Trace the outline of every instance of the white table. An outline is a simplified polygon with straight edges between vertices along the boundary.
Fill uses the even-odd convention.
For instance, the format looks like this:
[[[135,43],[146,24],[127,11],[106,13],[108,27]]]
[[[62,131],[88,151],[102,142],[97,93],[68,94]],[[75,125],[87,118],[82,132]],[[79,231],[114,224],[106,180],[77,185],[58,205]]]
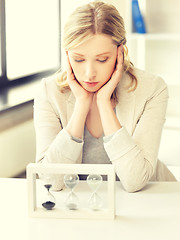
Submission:
[[[161,240],[180,239],[180,182],[169,182],[149,183],[142,191],[135,193],[128,193],[123,190],[120,182],[117,183],[116,204],[116,216],[115,220],[80,220],[76,219],[72,220],[68,219],[51,219],[29,218],[27,211],[27,184],[25,179],[2,179],[0,181],[0,239],[3,240],[46,240],[55,239],[70,240],[111,240],[121,240],[131,239],[138,240]]]

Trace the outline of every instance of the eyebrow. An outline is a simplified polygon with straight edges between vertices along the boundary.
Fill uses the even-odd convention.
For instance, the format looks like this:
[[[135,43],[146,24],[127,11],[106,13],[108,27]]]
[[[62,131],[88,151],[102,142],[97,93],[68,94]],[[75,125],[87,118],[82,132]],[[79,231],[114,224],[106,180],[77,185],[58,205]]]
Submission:
[[[97,54],[96,57],[98,57],[104,55],[112,53],[110,52],[105,52],[103,53]],[[72,54],[77,55],[82,57],[86,56],[85,55],[78,53],[73,52],[75,53]]]
[[[110,54],[112,53],[110,52],[106,52],[96,55],[97,56],[105,55]]]

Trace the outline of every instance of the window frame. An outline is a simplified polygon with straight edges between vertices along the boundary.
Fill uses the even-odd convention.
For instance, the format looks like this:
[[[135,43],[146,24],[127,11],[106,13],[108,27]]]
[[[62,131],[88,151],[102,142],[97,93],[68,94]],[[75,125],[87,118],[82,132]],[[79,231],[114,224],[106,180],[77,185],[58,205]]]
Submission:
[[[12,80],[8,79],[7,74],[6,55],[6,25],[5,6],[5,1],[7,0],[0,0],[0,38],[1,38],[0,42],[1,46],[0,45],[1,52],[0,50],[1,64],[1,70],[2,72],[0,76],[0,89],[2,89],[6,87],[9,87],[17,85],[23,84],[26,82],[32,81],[36,79],[40,79],[44,77],[52,74],[59,70],[61,65],[61,19],[61,0],[58,1],[59,7],[58,5],[59,13],[59,66],[56,68],[47,70],[33,74],[28,75],[23,77],[17,78]]]

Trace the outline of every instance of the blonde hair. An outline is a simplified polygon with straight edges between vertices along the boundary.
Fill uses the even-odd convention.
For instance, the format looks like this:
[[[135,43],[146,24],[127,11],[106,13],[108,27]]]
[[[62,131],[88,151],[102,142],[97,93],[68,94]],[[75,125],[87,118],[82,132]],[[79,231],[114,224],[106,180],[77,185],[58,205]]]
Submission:
[[[133,72],[133,66],[129,59],[127,46],[126,45],[126,35],[123,18],[122,18],[117,10],[113,5],[107,4],[101,1],[95,1],[77,8],[71,15],[68,20],[64,28],[64,33],[63,46],[66,51],[68,51],[78,46],[89,39],[96,34],[104,34],[112,37],[113,42],[118,46],[123,44],[124,52],[124,71],[130,75],[132,80],[130,85],[128,87],[129,91],[133,91],[137,85],[137,80]],[[59,75],[57,79],[58,84],[61,90],[62,91],[69,88],[68,84],[66,80],[67,77],[66,70]],[[117,100],[116,89],[111,97]]]

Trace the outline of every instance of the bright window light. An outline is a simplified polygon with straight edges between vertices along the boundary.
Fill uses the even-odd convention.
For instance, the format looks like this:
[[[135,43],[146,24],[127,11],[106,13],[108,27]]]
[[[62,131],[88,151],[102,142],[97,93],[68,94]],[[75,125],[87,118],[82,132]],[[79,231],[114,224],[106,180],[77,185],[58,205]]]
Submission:
[[[60,37],[59,30],[60,23],[59,22],[59,1],[57,0],[49,1],[51,0],[6,0],[6,42],[7,64],[7,77],[11,80],[44,71],[56,68],[59,66],[60,45],[59,41]]]

